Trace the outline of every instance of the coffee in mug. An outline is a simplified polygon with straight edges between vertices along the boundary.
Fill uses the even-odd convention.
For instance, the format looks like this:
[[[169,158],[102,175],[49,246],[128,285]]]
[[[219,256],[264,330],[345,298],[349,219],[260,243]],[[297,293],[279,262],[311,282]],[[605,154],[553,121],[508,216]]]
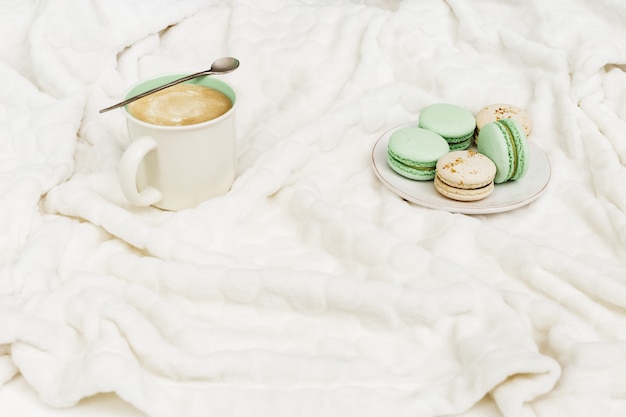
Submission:
[[[119,175],[122,192],[129,202],[138,206],[153,206],[167,210],[178,210],[194,207],[204,201],[224,194],[229,191],[236,175],[235,148],[236,139],[235,112],[237,100],[234,88],[227,83],[214,77],[206,76],[156,92],[124,107],[130,143],[122,156],[119,166]],[[129,89],[126,99],[184,76],[186,74],[172,74],[158,77],[141,82]]]
[[[169,87],[165,89],[149,95],[133,102],[128,105],[128,110],[135,118],[148,123],[164,126],[181,126],[199,123],[214,119],[225,113],[232,107],[232,103],[226,95],[212,88],[197,84],[184,83]]]

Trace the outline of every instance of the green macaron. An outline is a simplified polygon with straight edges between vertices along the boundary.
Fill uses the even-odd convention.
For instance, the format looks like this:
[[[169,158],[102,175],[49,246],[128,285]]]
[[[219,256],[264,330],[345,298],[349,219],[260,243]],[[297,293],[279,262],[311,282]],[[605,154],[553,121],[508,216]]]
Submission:
[[[435,169],[437,161],[441,156],[449,152],[449,146],[446,140],[439,135],[431,131],[417,127],[408,127],[399,129],[392,133],[389,139],[388,146],[388,163],[392,170],[407,178],[415,180],[432,180],[435,176]]]
[[[519,179],[525,175],[528,169],[528,153],[528,142],[522,126],[515,119],[501,119],[501,120],[489,123],[482,127],[478,136],[477,145],[477,150],[488,157],[495,163],[497,170],[494,183],[498,184]]]
[[[462,150],[466,149],[471,145],[476,125],[476,120],[473,114],[468,110],[464,108],[453,104],[445,103],[438,103],[427,106],[420,111],[419,120],[419,127],[435,132],[444,138],[448,143],[451,150]]]

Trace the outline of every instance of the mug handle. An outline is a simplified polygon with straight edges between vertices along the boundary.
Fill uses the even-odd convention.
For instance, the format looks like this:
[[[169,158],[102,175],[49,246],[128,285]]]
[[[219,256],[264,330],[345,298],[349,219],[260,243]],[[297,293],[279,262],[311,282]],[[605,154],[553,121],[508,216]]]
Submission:
[[[131,142],[123,154],[119,164],[119,175],[121,188],[124,195],[132,204],[139,206],[148,206],[156,203],[162,199],[162,194],[155,187],[147,187],[140,192],[137,188],[137,173],[140,165],[145,156],[156,148],[157,144],[155,140],[148,136],[143,136]]]

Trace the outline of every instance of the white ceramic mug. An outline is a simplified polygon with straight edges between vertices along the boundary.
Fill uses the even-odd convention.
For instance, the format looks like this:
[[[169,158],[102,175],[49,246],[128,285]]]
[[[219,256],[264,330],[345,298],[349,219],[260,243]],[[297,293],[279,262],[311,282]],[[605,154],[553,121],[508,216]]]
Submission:
[[[222,81],[212,77],[202,77],[190,82],[215,89],[227,96],[233,105],[226,113],[214,119],[200,123],[182,126],[163,126],[147,123],[136,118],[124,107],[130,141],[129,145],[122,155],[119,166],[119,175],[122,192],[131,203],[138,206],[153,206],[166,210],[178,210],[195,207],[202,202],[228,192],[234,180],[236,167],[235,158],[236,126],[235,121],[236,93],[233,87]],[[128,90],[126,97],[128,98],[181,77],[186,74],[170,74],[141,82]]]

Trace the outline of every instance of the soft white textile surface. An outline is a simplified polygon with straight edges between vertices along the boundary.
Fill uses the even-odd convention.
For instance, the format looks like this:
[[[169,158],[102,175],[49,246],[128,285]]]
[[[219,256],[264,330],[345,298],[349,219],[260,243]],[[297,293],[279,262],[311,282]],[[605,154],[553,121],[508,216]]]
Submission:
[[[0,385],[21,379],[44,405],[70,412],[93,396],[114,395],[148,417],[251,416],[412,416],[476,415],[476,406],[505,417],[626,416],[626,47],[626,4],[616,0],[499,1],[427,0],[204,0],[154,1],[92,0],[5,0],[0,3],[0,361]],[[485,104],[504,102],[526,107],[535,120],[533,139],[549,157],[553,175],[546,194],[528,206],[502,214],[467,216],[428,209],[404,202],[378,181],[369,165],[372,146],[387,129],[415,120],[423,106],[444,100],[476,111]],[[238,177],[228,195],[177,213],[131,207],[122,196],[117,179],[117,162],[128,141],[121,111],[99,114],[98,110],[116,102],[134,81],[162,72],[200,70],[222,55],[240,58],[241,68],[223,77],[238,89]],[[0,395],[0,409],[11,410],[11,395]]]

